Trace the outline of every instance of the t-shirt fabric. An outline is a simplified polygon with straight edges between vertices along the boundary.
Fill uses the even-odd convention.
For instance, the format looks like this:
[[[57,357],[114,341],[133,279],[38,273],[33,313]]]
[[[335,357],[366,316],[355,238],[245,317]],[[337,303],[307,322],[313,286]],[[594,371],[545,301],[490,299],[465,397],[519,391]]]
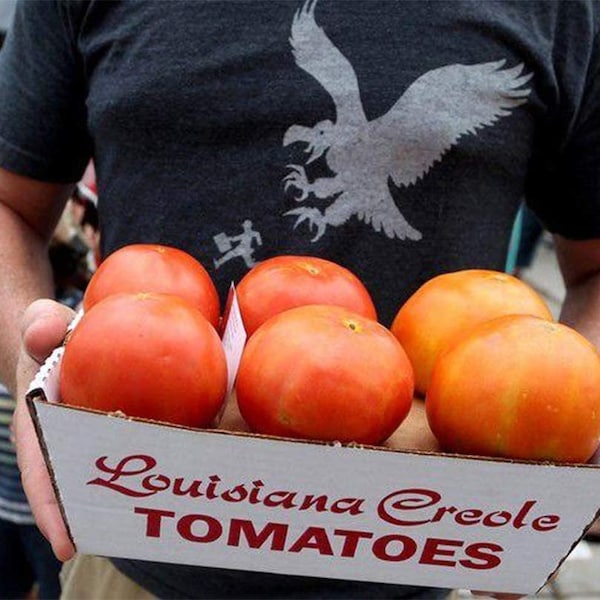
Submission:
[[[177,245],[197,256],[212,273],[224,298],[227,288],[257,262],[278,253],[317,254],[342,263],[361,277],[375,298],[381,320],[388,325],[403,300],[435,273],[470,267],[503,268],[510,231],[519,204],[525,197],[550,230],[572,238],[596,237],[600,231],[599,184],[597,3],[582,1],[552,2],[358,2],[284,0],[264,2],[24,2],[0,65],[0,157],[5,167],[43,180],[76,181],[93,153],[98,177],[103,253],[140,240]]]
[[[224,299],[231,281],[238,281],[255,263],[278,254],[318,255],[341,263],[362,278],[373,297],[382,323],[389,325],[401,304],[422,282],[442,272],[474,267],[503,269],[515,215],[524,198],[549,230],[575,240],[600,236],[600,126],[597,37],[599,4],[591,1],[473,2],[295,0],[182,2],[56,2],[51,0],[21,4],[0,59],[0,166],[43,181],[76,182],[93,156],[97,172],[102,251],[105,255],[124,245],[142,241],[175,245],[195,255],[208,269]],[[397,587],[118,561],[119,567],[159,595],[183,597],[303,597],[417,597],[417,591]]]

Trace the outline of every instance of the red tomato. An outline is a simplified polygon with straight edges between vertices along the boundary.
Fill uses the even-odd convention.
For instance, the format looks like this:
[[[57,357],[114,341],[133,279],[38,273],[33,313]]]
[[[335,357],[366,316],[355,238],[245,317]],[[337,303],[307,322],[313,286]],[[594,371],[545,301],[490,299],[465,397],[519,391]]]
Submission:
[[[269,319],[250,337],[242,355],[236,383],[237,400],[240,412],[251,429],[259,433],[296,438],[377,444],[388,438],[398,427],[410,410],[413,394],[413,371],[405,352],[389,330],[382,325],[345,308],[328,305],[309,305],[288,310]]]
[[[368,290],[357,276],[344,267],[334,262],[317,257],[284,255],[271,258],[260,263],[248,272],[241,280],[236,289],[242,317],[248,335],[252,334],[259,326],[272,316],[290,308],[310,304],[323,304],[343,306],[368,318],[377,319],[376,310]]]
[[[441,354],[435,364],[425,403],[427,416],[432,431],[444,449],[454,452],[512,458],[561,462],[585,462],[592,456],[600,440],[600,355],[585,338],[569,327],[532,316],[511,315],[491,320],[469,331],[454,345]]]
[[[220,302],[217,290],[210,276],[201,263],[189,254],[177,248],[154,244],[133,244],[121,248],[108,256],[100,265],[92,277],[85,292],[83,303],[84,309],[88,310],[100,300],[111,294],[125,292],[129,293],[146,292],[168,293],[178,295],[195,305],[216,328],[219,324],[220,312]]]
[[[123,411],[126,415],[196,427],[208,427],[221,408],[226,393],[227,369],[224,351],[215,329],[197,309],[181,298],[173,295],[149,293],[111,295],[96,304],[84,315],[66,341],[60,375],[60,391],[63,403],[105,411]]]
[[[450,345],[468,329],[488,320],[508,314],[528,314],[552,320],[552,314],[543,298],[525,282],[505,273],[491,270],[471,269],[439,275],[426,282],[411,296],[399,310],[390,328],[407,353],[415,370],[415,386],[419,395],[424,395],[427,389],[434,363],[439,353],[446,347]]]

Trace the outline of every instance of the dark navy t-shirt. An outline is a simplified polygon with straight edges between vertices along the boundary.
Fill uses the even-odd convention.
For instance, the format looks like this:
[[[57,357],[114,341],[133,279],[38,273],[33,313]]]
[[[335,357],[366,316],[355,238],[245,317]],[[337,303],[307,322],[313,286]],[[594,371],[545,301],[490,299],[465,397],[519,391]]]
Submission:
[[[595,237],[600,232],[599,185],[597,4],[592,2],[437,2],[286,0],[209,2],[24,2],[0,63],[0,161],[5,167],[42,180],[76,181],[93,153],[98,175],[103,252],[108,253],[125,244],[142,240],[177,245],[197,256],[212,273],[222,294],[256,262],[281,253],[319,255],[341,262],[362,278],[374,296],[382,322],[389,324],[400,304],[421,282],[440,272],[470,267],[503,268],[511,226],[519,204],[525,196],[550,230],[575,238]]]
[[[223,294],[257,262],[278,254],[318,255],[337,261],[357,273],[374,297],[381,321],[388,325],[404,300],[425,280],[441,272],[473,267],[503,269],[515,212],[525,198],[549,230],[577,240],[599,236],[600,146],[598,4],[590,1],[467,2],[295,0],[270,1],[23,2],[0,58],[0,166],[45,181],[77,182],[92,155],[96,163],[103,254],[133,242],[156,242],[178,246],[201,259]],[[417,597],[417,592],[396,587],[118,561],[119,567],[159,595],[170,597]]]

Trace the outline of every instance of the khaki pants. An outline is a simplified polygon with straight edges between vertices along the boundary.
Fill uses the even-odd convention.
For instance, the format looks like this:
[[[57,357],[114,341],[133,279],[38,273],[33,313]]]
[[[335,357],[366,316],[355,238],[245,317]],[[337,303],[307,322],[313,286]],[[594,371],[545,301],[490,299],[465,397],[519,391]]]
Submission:
[[[124,575],[107,559],[101,557],[88,555],[76,555],[73,559],[64,564],[60,576],[62,587],[61,600],[157,600],[154,596]],[[447,600],[458,600],[458,593],[454,591],[449,594]]]
[[[106,558],[88,555],[76,555],[74,558],[64,564],[60,576],[62,587],[61,600],[149,600],[155,597],[123,574]]]

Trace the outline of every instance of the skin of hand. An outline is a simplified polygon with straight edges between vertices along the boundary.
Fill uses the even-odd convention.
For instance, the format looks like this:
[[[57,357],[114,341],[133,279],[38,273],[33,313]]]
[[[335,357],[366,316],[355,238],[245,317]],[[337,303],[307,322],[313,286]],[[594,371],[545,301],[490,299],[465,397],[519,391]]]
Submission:
[[[17,453],[23,486],[30,503],[31,509],[42,533],[51,542],[53,550],[58,559],[64,561],[70,559],[75,552],[63,520],[37,439],[32,420],[25,401],[19,400],[13,419],[13,428],[17,449]],[[17,366],[17,382],[18,398],[24,398],[29,384],[43,361],[64,338],[67,326],[75,314],[72,310],[51,300],[42,299],[31,304],[24,313],[22,329],[23,343]]]

